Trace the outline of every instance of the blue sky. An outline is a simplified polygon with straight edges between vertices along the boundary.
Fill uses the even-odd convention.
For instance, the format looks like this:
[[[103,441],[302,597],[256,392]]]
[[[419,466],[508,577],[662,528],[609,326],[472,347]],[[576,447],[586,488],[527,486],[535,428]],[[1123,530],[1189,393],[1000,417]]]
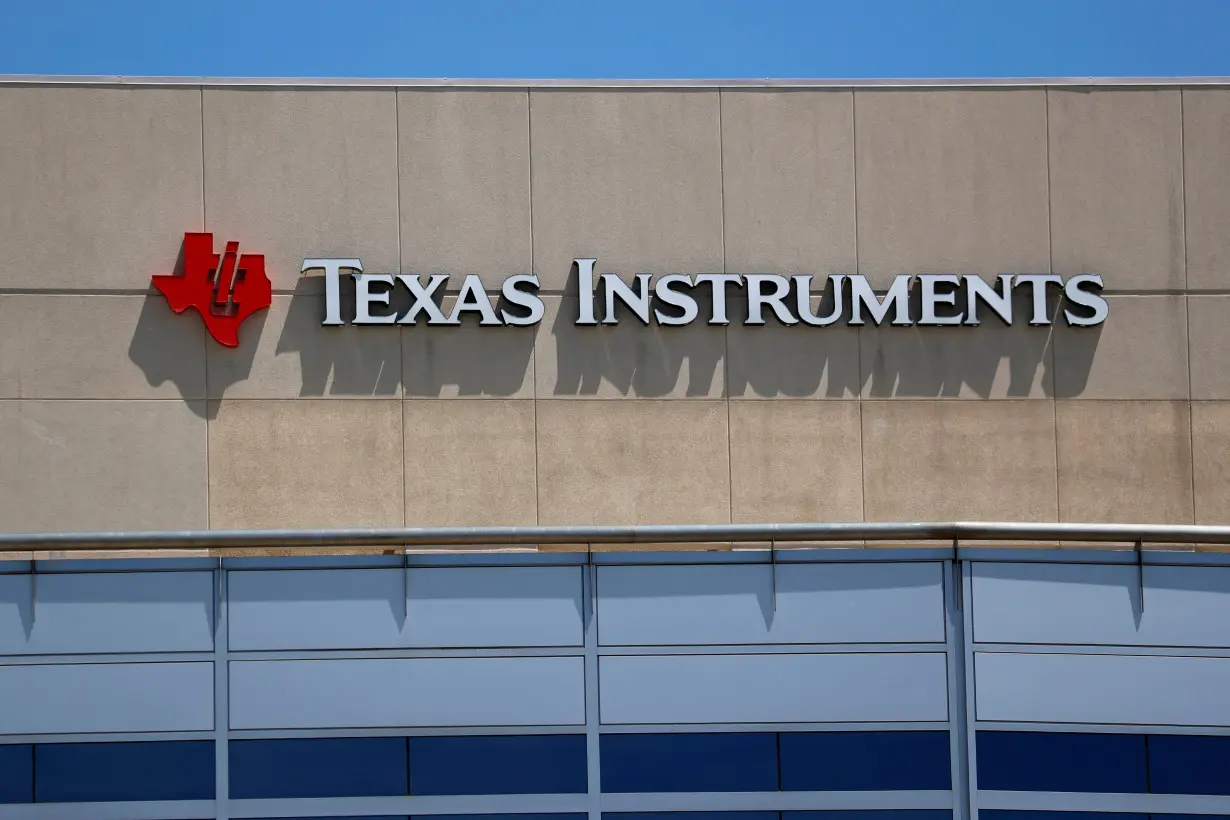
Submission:
[[[0,17],[6,34],[0,54],[0,73],[322,77],[619,78],[863,78],[1123,76],[1230,76],[1230,0],[623,0],[186,0],[0,0]]]

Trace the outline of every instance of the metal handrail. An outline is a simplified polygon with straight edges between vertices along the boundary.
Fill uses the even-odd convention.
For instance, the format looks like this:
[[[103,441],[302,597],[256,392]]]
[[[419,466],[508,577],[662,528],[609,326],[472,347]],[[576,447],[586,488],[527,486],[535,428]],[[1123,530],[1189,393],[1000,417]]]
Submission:
[[[270,548],[315,551],[357,547],[399,549],[427,547],[484,547],[575,544],[586,545],[748,543],[883,541],[1048,541],[1123,542],[1142,550],[1144,544],[1230,544],[1230,526],[1072,523],[966,522],[865,523],[846,523],[472,527],[302,529],[52,533],[0,533],[0,552],[25,551],[97,551]]]

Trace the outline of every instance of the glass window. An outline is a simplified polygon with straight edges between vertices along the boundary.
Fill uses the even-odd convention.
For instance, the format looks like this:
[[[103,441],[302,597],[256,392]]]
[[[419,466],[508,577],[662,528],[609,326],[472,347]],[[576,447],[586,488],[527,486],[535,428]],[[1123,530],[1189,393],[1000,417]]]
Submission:
[[[1105,813],[1093,812],[996,810],[980,809],[978,813],[980,820],[1150,820],[1150,815],[1134,813]],[[1154,818],[1175,817],[1168,815],[1155,815]]]
[[[951,820],[952,812],[948,810],[896,809],[894,810],[847,810],[825,811],[788,811],[782,813],[782,820]]]
[[[947,790],[951,788],[949,733],[940,731],[906,731],[902,732],[843,732],[785,733],[780,736],[781,786],[783,790],[823,791],[828,790],[864,791],[887,790]]]
[[[1176,794],[1230,795],[1230,736],[1150,736],[1148,740],[1148,754],[1150,789],[1154,793]]]
[[[602,820],[780,820],[779,813],[775,811],[747,811],[743,812],[727,811],[712,811],[708,812],[647,812],[603,813]]]
[[[33,803],[33,747],[29,745],[0,745],[0,804]]]
[[[1147,790],[1145,737],[1140,735],[981,731],[976,734],[977,781],[979,789],[990,790],[1145,793]]]
[[[406,739],[398,737],[371,737],[367,738],[328,738],[231,741],[229,750],[230,796],[237,799],[381,796],[407,795],[407,762]]]
[[[215,795],[215,757],[213,741],[179,741],[175,742],[132,742],[41,744],[34,747],[35,802],[86,802],[164,800],[198,800],[213,799]]]
[[[414,815],[412,820],[586,820],[587,814],[542,814],[534,813],[528,814],[498,813],[496,814],[469,814],[447,815]]]
[[[584,735],[526,735],[506,736],[413,737],[409,739],[410,793],[418,795],[455,795],[584,793],[588,791],[586,740]]]
[[[777,736],[770,733],[698,733],[694,734],[605,734],[600,739],[602,789],[606,792],[683,792],[778,791]]]

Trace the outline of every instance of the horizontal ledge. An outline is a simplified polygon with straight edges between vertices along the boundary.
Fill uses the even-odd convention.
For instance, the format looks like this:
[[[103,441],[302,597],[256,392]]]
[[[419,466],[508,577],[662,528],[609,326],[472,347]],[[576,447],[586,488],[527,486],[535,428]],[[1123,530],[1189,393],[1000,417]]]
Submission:
[[[513,545],[702,544],[804,542],[903,541],[949,540],[955,547],[962,541],[1066,541],[1139,543],[1230,544],[1230,526],[1069,523],[978,522],[858,523],[839,523],[570,526],[368,528],[49,533],[0,533],[0,551],[166,550],[192,548],[284,548],[321,552],[342,547],[388,548]]]
[[[1117,77],[951,78],[856,78],[833,79],[807,78],[519,78],[343,78],[144,76],[107,75],[33,75],[0,75],[0,85],[123,85],[148,86],[263,87],[447,88],[594,89],[642,89],[800,88],[839,89],[882,88],[922,89],[934,88],[1126,87],[1230,86],[1230,77]]]

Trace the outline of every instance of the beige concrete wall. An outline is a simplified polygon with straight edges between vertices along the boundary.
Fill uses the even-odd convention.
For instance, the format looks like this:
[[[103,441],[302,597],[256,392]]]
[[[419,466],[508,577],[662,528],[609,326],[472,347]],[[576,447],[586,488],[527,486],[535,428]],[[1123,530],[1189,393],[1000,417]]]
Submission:
[[[1230,89],[818,90],[570,90],[292,89],[0,86],[0,527],[3,531],[334,526],[996,519],[1230,524]],[[576,255],[597,256],[604,271],[862,273],[881,283],[899,273],[1100,272],[1112,297],[1104,328],[962,328],[652,327],[578,328],[569,264]],[[540,275],[548,314],[539,328],[323,328],[320,280],[299,277],[304,256],[359,256],[370,270],[482,275],[489,283],[530,270]],[[202,230],[266,257],[275,303],[242,327],[240,349],[223,349],[206,336],[198,315],[173,315],[148,280],[173,268],[184,231]]]

